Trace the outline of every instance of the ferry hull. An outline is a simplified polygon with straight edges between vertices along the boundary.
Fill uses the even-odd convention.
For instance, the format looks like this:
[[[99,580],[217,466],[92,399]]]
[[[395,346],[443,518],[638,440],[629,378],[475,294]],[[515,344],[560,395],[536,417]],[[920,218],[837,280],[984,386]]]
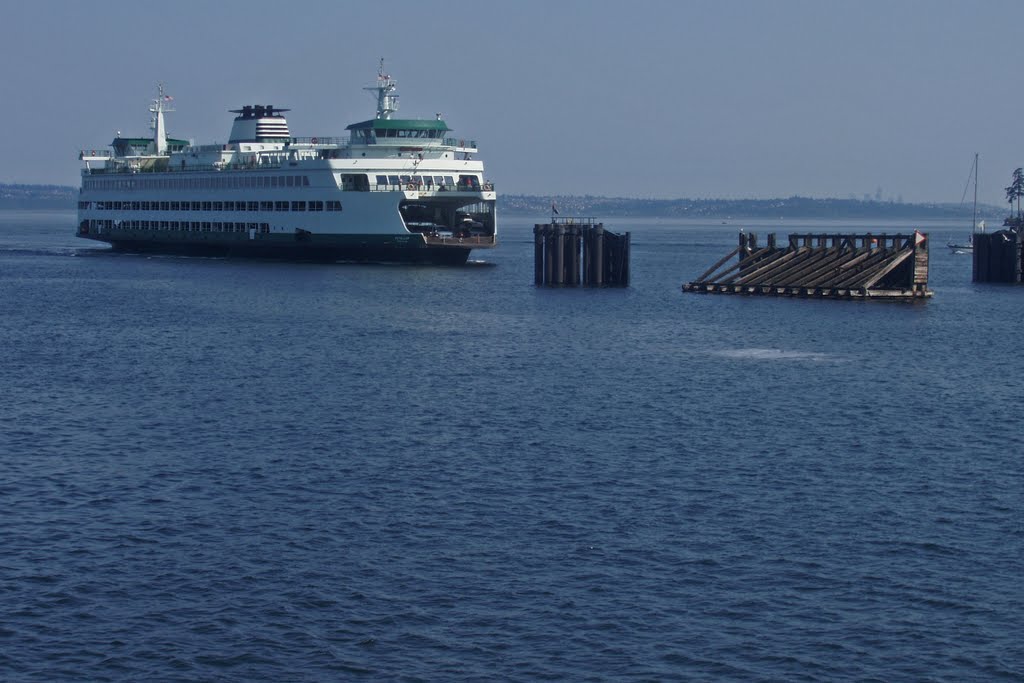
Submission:
[[[299,239],[276,235],[253,239],[224,240],[220,239],[198,240],[173,240],[142,236],[131,236],[79,234],[80,237],[109,243],[115,251],[130,253],[147,253],[218,257],[230,257],[320,262],[406,263],[456,266],[465,264],[473,247],[456,244],[428,245],[416,236],[384,238],[378,235],[331,236],[309,235]]]

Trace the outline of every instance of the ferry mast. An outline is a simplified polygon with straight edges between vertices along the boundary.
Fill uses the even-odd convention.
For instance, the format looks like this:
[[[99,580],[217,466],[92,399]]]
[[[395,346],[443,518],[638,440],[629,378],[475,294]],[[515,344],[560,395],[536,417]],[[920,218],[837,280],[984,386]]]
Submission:
[[[398,110],[398,95],[393,94],[397,86],[397,82],[384,72],[384,59],[381,57],[379,66],[376,85],[362,88],[369,92],[376,94],[377,100],[377,106],[376,119],[391,119],[391,114]]]
[[[164,87],[161,82],[158,86],[158,97],[153,102],[149,109],[153,115],[151,123],[151,128],[154,132],[154,153],[158,156],[162,156],[167,154],[166,132],[164,118],[164,113],[175,111],[168,103],[172,101],[173,97],[165,94]]]

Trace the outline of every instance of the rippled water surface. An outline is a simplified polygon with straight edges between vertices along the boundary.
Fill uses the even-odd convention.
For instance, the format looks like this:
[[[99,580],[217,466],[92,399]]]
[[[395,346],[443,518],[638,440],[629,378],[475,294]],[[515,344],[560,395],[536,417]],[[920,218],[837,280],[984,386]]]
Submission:
[[[532,287],[532,219],[505,218],[501,246],[463,268],[295,264],[111,254],[75,237],[72,213],[0,212],[0,678],[7,680],[808,680],[1022,680],[1024,676],[1024,502],[1020,288],[971,285],[970,258],[939,247],[960,228],[933,223],[932,301],[917,305],[700,296],[679,289],[735,245],[737,225],[639,220],[608,221],[607,228],[633,231],[633,286],[627,290],[545,290]],[[754,231],[908,230],[911,224],[745,223]]]

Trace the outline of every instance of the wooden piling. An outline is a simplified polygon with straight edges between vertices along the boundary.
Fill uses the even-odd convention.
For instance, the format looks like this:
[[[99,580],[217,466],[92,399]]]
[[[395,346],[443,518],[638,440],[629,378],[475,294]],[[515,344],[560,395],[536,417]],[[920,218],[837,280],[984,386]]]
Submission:
[[[627,232],[621,235],[605,230],[602,224],[589,219],[559,219],[549,224],[535,224],[534,231],[535,284],[539,286],[578,286],[595,287],[609,286],[628,287],[630,276],[630,258],[631,234]]]
[[[544,239],[543,226],[540,224],[535,224],[534,229],[534,244],[535,266],[534,270],[535,278],[535,285],[539,286],[544,283]]]
[[[973,237],[973,261],[972,278],[974,282],[984,282],[1020,284],[1024,279],[1024,235],[1013,228],[990,233],[976,233]]]

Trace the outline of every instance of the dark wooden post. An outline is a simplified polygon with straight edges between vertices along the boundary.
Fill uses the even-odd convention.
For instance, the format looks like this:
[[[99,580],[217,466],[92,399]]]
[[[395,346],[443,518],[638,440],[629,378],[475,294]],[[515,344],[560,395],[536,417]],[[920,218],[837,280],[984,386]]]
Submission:
[[[621,278],[617,286],[624,287],[630,287],[630,244],[632,241],[632,232],[627,232],[623,238],[623,269]]]
[[[569,230],[569,234],[568,238],[569,242],[569,264],[567,282],[570,286],[579,286],[580,282],[580,230],[579,226],[571,226]]]
[[[539,224],[535,224],[534,231],[535,263],[535,285],[540,286],[544,285],[544,249],[543,226]]]
[[[588,227],[581,227],[582,254],[582,283],[585,287],[590,285],[592,277],[592,246],[591,242],[592,238],[592,230]]]
[[[554,268],[555,264],[554,253],[554,243],[553,226],[547,225],[545,231],[545,284],[551,286],[554,281]]]
[[[554,228],[554,255],[555,259],[554,268],[554,279],[551,284],[560,286],[564,284],[565,278],[565,261],[564,257],[565,241],[565,226],[559,225]]]
[[[593,229],[594,249],[594,277],[592,285],[599,287],[604,285],[604,271],[605,267],[604,248],[604,233],[603,224],[598,223]]]

